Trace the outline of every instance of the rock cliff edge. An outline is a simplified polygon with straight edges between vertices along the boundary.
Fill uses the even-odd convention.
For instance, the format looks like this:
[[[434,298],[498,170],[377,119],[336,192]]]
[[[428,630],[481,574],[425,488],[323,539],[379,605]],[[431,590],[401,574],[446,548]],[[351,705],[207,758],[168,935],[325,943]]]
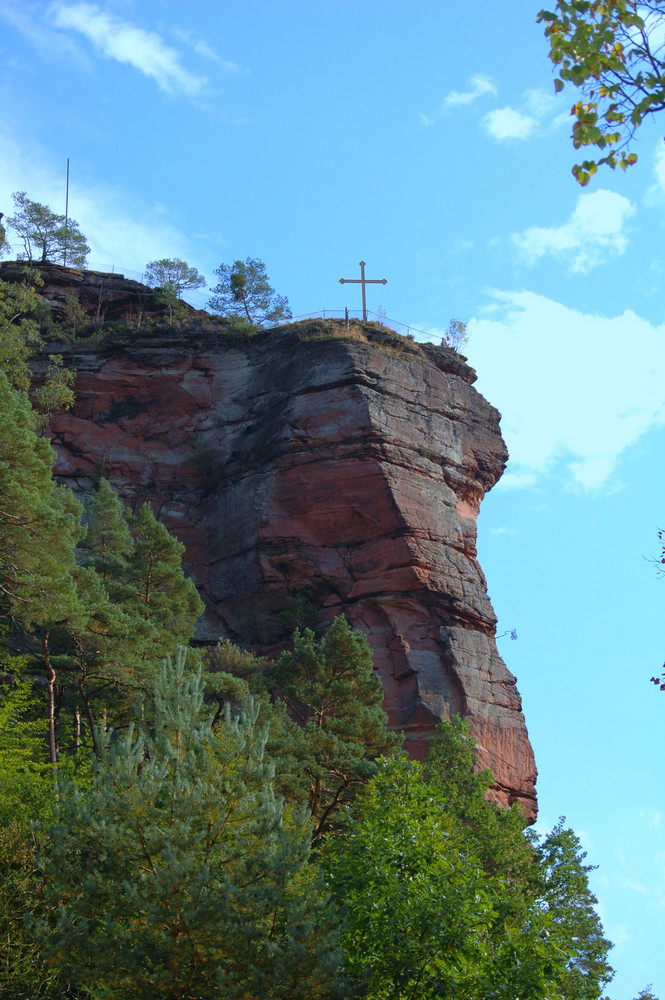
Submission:
[[[57,455],[56,474],[78,490],[88,490],[101,472],[131,505],[149,499],[162,521],[186,544],[186,564],[208,606],[197,639],[213,642],[222,636],[266,653],[279,647],[293,626],[294,608],[316,605],[328,621],[341,612],[368,636],[385,692],[385,707],[395,728],[405,730],[408,751],[420,757],[438,720],[458,711],[467,718],[485,764],[492,769],[500,802],[520,801],[527,816],[535,818],[535,764],[514,679],[497,653],[494,638],[496,622],[476,554],[476,517],[482,498],[502,474],[507,455],[499,429],[499,414],[472,386],[474,372],[450,349],[415,344],[375,327],[347,331],[337,321],[310,321],[245,338],[214,330],[168,327],[115,337],[100,344],[81,342],[56,348],[77,369],[75,410],[53,417],[51,432]]]

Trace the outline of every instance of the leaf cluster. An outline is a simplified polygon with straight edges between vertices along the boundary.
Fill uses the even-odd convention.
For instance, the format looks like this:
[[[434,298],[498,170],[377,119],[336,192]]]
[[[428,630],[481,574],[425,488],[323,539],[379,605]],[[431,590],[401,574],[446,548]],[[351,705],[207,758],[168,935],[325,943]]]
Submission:
[[[582,90],[583,98],[572,106],[574,120],[572,137],[575,150],[593,146],[602,154],[595,159],[587,159],[573,168],[574,176],[581,185],[586,185],[601,164],[624,170],[637,161],[637,155],[629,148],[635,132],[645,118],[665,108],[665,75],[664,48],[661,40],[664,11],[662,0],[558,0],[554,11],[542,9],[537,17],[545,26],[545,34],[550,44],[550,58],[556,68],[555,89],[559,93],[568,83]]]

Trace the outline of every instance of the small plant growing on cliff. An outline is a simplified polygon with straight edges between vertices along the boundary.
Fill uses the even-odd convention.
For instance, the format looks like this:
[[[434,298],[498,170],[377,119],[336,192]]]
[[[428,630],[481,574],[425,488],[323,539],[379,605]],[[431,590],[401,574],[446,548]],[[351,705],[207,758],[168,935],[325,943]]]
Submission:
[[[145,270],[146,283],[151,287],[158,289],[158,296],[167,306],[169,313],[169,325],[172,324],[174,312],[177,308],[183,293],[188,290],[200,288],[206,285],[205,278],[196,269],[182,260],[175,258],[167,259],[165,258],[148,263]]]
[[[90,249],[76,221],[54,212],[47,206],[29,199],[25,192],[15,192],[12,196],[16,210],[14,215],[7,218],[7,222],[23,245],[23,249],[17,259],[45,262],[51,261],[74,267],[85,267],[86,259]]]
[[[91,320],[86,311],[81,304],[77,296],[73,294],[67,294],[65,301],[65,308],[62,323],[63,332],[76,338],[87,328],[91,325]]]
[[[467,344],[469,337],[466,323],[458,319],[451,319],[445,334],[442,339],[442,346],[447,346],[452,348],[457,351]]]
[[[261,260],[247,257],[245,261],[236,260],[233,264],[222,264],[214,272],[220,279],[217,285],[212,289],[213,295],[209,302],[209,308],[213,311],[229,317],[244,317],[251,324],[265,328],[276,325],[290,319],[292,315],[287,298],[277,294],[270,285],[265,265]]]

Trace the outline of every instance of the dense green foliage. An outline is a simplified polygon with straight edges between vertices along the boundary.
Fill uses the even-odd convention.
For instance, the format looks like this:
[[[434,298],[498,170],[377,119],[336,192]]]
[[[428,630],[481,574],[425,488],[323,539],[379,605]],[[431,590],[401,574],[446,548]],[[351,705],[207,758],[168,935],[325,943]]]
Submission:
[[[12,196],[15,207],[15,214],[7,218],[7,222],[24,249],[18,254],[18,259],[44,262],[51,261],[74,267],[84,267],[90,249],[76,221],[54,212],[46,206],[28,198],[25,192],[15,192]]]
[[[638,156],[629,149],[633,135],[644,119],[665,108],[665,65],[662,32],[665,10],[664,0],[558,0],[554,10],[541,10],[537,19],[545,24],[545,33],[550,45],[550,57],[556,68],[555,89],[560,92],[568,83],[582,90],[582,99],[574,104],[571,113],[574,117],[572,140],[575,149],[595,147],[601,155],[585,160],[572,169],[579,183],[585,186],[601,164],[624,169],[636,162]]]
[[[365,792],[349,810],[340,835],[326,841],[322,861],[341,920],[346,996],[372,1000],[417,998],[463,998],[467,1000],[490,998],[597,998],[613,973],[606,960],[609,943],[603,938],[576,837],[559,825],[544,843],[523,836],[524,823],[519,809],[499,810],[484,797],[492,778],[488,772],[474,773],[473,745],[458,717],[441,728],[425,767],[404,757],[385,762]]]
[[[50,311],[38,294],[39,278],[27,268],[24,282],[14,283],[0,282],[0,371],[4,372],[13,387],[25,390],[29,389],[33,380],[29,360],[42,349],[45,343],[41,328],[44,320],[44,310],[49,313],[46,326],[50,321]],[[47,413],[59,408],[67,409],[72,405],[74,397],[72,389],[73,373],[62,369],[62,356],[50,354],[45,379],[33,394],[39,411]]]
[[[485,800],[492,775],[475,773],[473,744],[459,718],[442,725],[426,765],[406,760],[388,726],[367,640],[340,616],[322,633],[297,628],[288,649],[273,662],[224,641],[204,655],[184,653],[203,605],[181,566],[183,548],[156,519],[148,503],[132,514],[104,479],[82,505],[52,478],[53,453],[29,400],[30,356],[40,345],[29,287],[0,288],[0,1000],[217,1000],[433,998],[599,1000],[611,972],[579,841],[560,823],[545,840],[526,833],[518,809],[500,810]],[[312,607],[304,598],[285,611],[293,623],[311,620]]]
[[[19,619],[26,625],[44,623],[49,616],[66,616],[75,603],[74,571],[75,563],[74,549],[82,534],[80,523],[81,508],[69,491],[56,485],[52,478],[53,453],[48,441],[36,434],[36,416],[25,394],[12,388],[6,375],[0,370],[0,620],[11,621]]]
[[[258,731],[252,707],[233,721],[227,711],[215,732],[204,708],[200,673],[187,673],[182,647],[173,665],[167,659],[157,680],[151,721],[131,728],[117,741],[106,732],[90,788],[82,792],[72,780],[61,781],[54,822],[42,846],[48,900],[59,906],[52,919],[35,924],[47,956],[75,984],[106,991],[107,995],[157,1000],[206,997],[314,998],[329,995],[336,964],[334,944],[321,889],[306,868],[310,837],[306,814],[287,814],[272,792],[272,768],[263,755],[267,733]]]
[[[292,314],[286,297],[278,295],[270,285],[265,265],[261,260],[247,257],[245,261],[236,260],[233,264],[222,264],[214,271],[220,280],[213,289],[209,307],[212,311],[227,316],[246,320],[251,325],[262,327],[270,327],[291,318]]]
[[[375,771],[377,757],[390,752],[398,742],[396,736],[388,731],[386,715],[382,708],[383,694],[379,680],[373,671],[371,651],[364,634],[352,630],[343,616],[337,616],[323,639],[318,642],[312,629],[296,630],[293,637],[293,651],[284,651],[268,674],[287,710],[274,718],[271,748],[279,761],[280,788],[288,797],[308,803],[314,822],[314,832],[317,837],[332,826],[341,808],[353,799],[358,789]]]

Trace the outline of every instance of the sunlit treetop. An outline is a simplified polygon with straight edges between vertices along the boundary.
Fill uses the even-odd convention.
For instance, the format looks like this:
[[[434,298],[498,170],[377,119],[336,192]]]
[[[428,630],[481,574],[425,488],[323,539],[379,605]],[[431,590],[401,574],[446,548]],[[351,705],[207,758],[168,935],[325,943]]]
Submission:
[[[567,83],[579,88],[583,96],[570,109],[574,119],[572,138],[575,149],[594,147],[601,154],[573,166],[573,173],[580,184],[586,185],[602,163],[623,170],[636,162],[637,156],[630,148],[636,130],[647,117],[665,108],[665,0],[558,0],[553,11],[541,10],[537,20],[545,24],[545,34],[550,44],[550,57],[556,69],[555,90],[560,93]]]

